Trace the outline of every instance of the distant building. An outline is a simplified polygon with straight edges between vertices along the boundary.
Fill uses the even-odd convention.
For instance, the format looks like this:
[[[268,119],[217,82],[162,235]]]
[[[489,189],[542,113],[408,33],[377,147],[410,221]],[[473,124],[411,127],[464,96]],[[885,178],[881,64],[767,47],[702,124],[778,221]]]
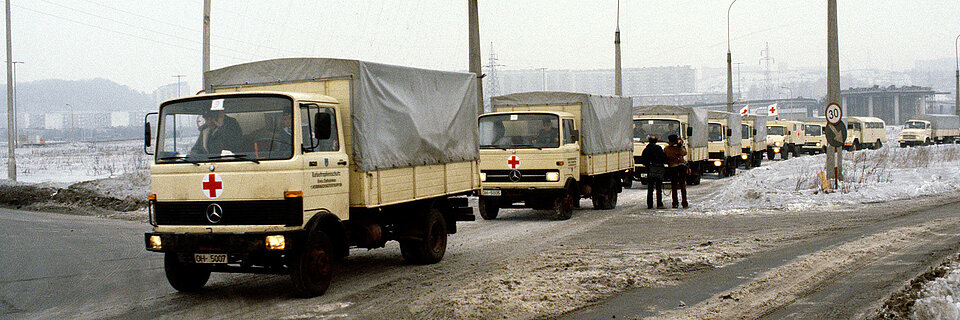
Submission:
[[[937,94],[931,87],[907,86],[897,87],[892,85],[888,87],[875,86],[864,88],[851,88],[841,91],[843,115],[848,116],[864,116],[877,117],[884,120],[888,124],[901,124],[913,115],[926,113],[927,107],[927,99]]]

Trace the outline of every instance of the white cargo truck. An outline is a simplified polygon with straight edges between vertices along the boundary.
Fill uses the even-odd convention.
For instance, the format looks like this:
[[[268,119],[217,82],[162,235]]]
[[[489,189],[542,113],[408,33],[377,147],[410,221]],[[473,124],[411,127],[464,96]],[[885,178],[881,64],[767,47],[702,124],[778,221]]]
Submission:
[[[207,72],[206,94],[169,100],[160,104],[157,137],[151,141],[150,122],[146,128],[146,146],[153,144],[155,155],[151,165],[150,223],[154,230],[145,234],[146,250],[164,253],[164,269],[170,284],[179,291],[196,291],[204,286],[212,272],[290,274],[295,291],[302,296],[322,295],[328,287],[332,276],[331,262],[349,255],[349,248],[381,248],[388,241],[398,241],[403,258],[413,264],[439,263],[446,250],[447,234],[456,232],[456,222],[474,218],[465,197],[478,189],[477,80],[474,74],[425,70],[352,60],[309,58],[271,60],[241,64]]]
[[[898,139],[901,147],[905,147],[909,145],[925,145],[957,142],[960,135],[960,118],[956,115],[930,114],[924,115],[916,115],[909,120],[905,122],[903,129]]]
[[[731,176],[736,174],[736,168],[738,167],[742,150],[741,148],[742,136],[741,116],[737,114],[720,111],[711,111],[708,112],[708,125],[707,129],[708,145],[708,165],[704,168],[704,172],[716,172],[721,177]]]
[[[631,136],[630,110],[632,103],[630,98],[562,92],[528,92],[492,97],[491,102],[496,112],[479,116],[480,136],[480,175],[482,188],[479,201],[481,216],[486,219],[496,219],[500,208],[529,208],[554,210],[556,219],[569,219],[580,198],[590,198],[595,209],[611,209],[616,206],[619,193],[633,166]]]
[[[741,151],[740,161],[745,169],[761,166],[763,156],[766,151],[766,125],[767,117],[755,115],[742,115],[741,134],[742,138],[741,143]]]
[[[661,147],[667,147],[667,136],[676,135],[683,140],[687,153],[685,157],[690,172],[687,181],[691,185],[699,184],[703,173],[703,169],[707,164],[708,155],[707,146],[707,110],[687,107],[658,105],[654,106],[638,106],[633,108],[633,153],[635,166],[633,179],[645,184],[647,169],[639,160],[643,150],[647,144],[648,136],[657,136]]]

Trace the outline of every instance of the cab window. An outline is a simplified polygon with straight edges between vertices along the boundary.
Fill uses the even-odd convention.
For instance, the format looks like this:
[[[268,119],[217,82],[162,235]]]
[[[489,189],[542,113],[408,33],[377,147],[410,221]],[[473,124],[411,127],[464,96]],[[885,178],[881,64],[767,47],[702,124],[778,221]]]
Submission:
[[[563,126],[563,143],[568,144],[575,143],[575,139],[573,135],[573,131],[575,130],[572,118],[562,120]]]

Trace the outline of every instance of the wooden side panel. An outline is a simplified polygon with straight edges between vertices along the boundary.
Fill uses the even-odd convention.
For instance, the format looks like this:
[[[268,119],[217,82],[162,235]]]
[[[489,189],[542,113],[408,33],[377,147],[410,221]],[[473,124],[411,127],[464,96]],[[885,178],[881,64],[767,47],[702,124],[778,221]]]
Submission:
[[[351,201],[351,207],[376,207],[406,202],[413,200],[432,198],[447,195],[468,192],[479,188],[478,163],[475,161],[444,164],[363,172],[355,169],[351,182],[364,187],[359,190],[364,195],[355,197],[358,201],[354,201],[353,195]]]

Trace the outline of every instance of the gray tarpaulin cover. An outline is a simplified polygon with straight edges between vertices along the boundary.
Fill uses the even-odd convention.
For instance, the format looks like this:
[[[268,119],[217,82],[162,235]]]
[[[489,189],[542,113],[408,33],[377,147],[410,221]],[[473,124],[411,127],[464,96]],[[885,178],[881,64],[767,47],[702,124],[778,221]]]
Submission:
[[[767,116],[751,115],[742,116],[742,120],[754,120],[753,129],[757,132],[754,136],[754,142],[765,142],[767,133],[766,127],[766,123],[768,118]]]
[[[700,109],[688,107],[672,106],[665,106],[659,105],[657,106],[638,106],[633,108],[634,115],[687,115],[688,119],[688,124],[692,129],[692,135],[688,137],[686,142],[689,147],[706,147],[708,142],[707,126],[708,116],[708,111],[704,109]]]
[[[945,130],[956,129],[960,128],[960,117],[955,115],[933,114],[924,114],[922,115],[915,115],[910,119],[926,120],[931,122],[932,129],[939,130]]]
[[[469,73],[446,72],[351,60],[318,58],[285,58],[248,63],[207,71],[205,89],[288,82],[300,82],[349,76],[352,81],[351,88],[354,160],[363,171],[408,167],[418,165],[478,160],[478,134],[476,117],[478,108],[476,75]]]
[[[632,122],[630,112],[633,99],[626,97],[593,95],[580,93],[558,92],[526,92],[499,96],[491,98],[491,103],[494,107],[509,106],[567,105],[581,105],[581,123],[580,131],[582,148],[581,153],[588,155],[628,151],[632,151]]]

